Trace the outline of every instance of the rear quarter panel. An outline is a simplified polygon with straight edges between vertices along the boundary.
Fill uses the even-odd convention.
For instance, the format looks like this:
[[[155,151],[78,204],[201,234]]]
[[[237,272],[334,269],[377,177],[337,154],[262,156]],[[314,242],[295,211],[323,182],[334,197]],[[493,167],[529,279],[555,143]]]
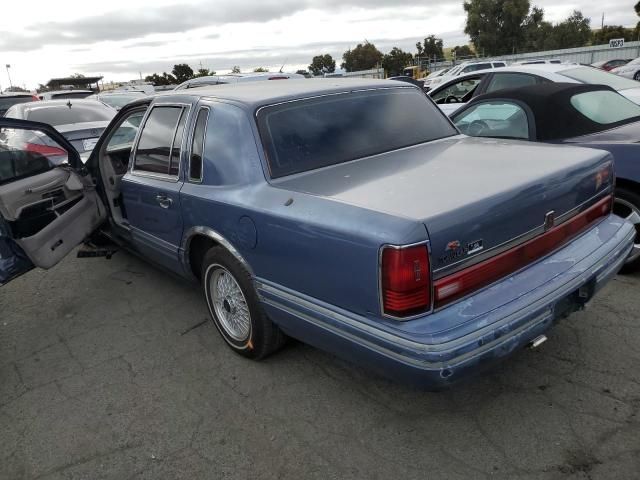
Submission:
[[[192,232],[195,227],[208,227],[221,235],[234,246],[246,261],[257,279],[274,283],[362,315],[379,315],[378,288],[378,257],[380,246],[386,243],[400,244],[413,243],[427,240],[426,228],[419,222],[357,207],[325,198],[274,187],[267,182],[263,171],[256,133],[249,113],[232,104],[204,101],[211,109],[206,135],[203,176],[202,183],[186,182],[180,192],[185,232]]]

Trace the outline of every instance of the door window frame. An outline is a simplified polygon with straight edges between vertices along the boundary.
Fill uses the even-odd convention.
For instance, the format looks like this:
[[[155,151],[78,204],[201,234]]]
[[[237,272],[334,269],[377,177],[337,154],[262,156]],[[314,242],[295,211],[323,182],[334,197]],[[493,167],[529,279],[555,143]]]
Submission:
[[[183,133],[180,148],[178,171],[177,175],[166,174],[153,172],[148,172],[144,170],[139,170],[135,168],[135,163],[138,147],[148,120],[151,114],[155,108],[170,107],[177,107],[182,109],[181,113],[175,126],[173,131],[169,154],[169,162],[171,162],[171,158],[177,131],[184,115],[185,121],[184,129],[188,128],[187,123],[189,119],[191,104],[184,102],[162,102],[152,104],[149,106],[141,122],[140,127],[136,136],[134,145],[132,149],[129,169],[129,173],[134,176],[152,178],[173,183],[177,183],[181,178],[183,171],[183,160],[185,136]]]
[[[210,105],[204,104],[198,106],[193,122],[193,126],[190,130],[188,137],[188,165],[186,178],[190,183],[199,184],[203,183],[205,162],[204,157],[208,126],[212,112],[212,108]],[[199,115],[202,110],[207,110],[207,114],[205,122],[202,140],[202,162],[200,175],[199,179],[191,176],[191,160],[193,145]]]

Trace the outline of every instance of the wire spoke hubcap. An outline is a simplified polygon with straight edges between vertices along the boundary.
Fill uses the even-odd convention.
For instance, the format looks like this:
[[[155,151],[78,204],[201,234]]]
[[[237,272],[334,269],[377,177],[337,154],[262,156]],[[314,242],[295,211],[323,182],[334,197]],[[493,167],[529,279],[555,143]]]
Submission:
[[[210,296],[215,314],[225,332],[233,339],[240,342],[247,340],[249,336],[251,328],[251,319],[247,303],[244,295],[239,285],[233,276],[223,266],[218,266],[212,274],[209,286]]]
[[[615,197],[613,210],[615,214],[631,222],[635,227],[637,233],[633,248],[626,262],[630,263],[639,258],[640,258],[640,209],[630,202],[621,198]]]

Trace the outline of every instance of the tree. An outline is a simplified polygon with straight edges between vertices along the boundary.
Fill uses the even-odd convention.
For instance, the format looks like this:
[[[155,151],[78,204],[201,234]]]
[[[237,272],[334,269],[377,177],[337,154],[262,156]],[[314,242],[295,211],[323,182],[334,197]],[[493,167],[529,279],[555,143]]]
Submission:
[[[586,45],[591,37],[590,19],[584,17],[580,11],[574,11],[566,20],[554,26],[551,31],[551,35],[547,37],[544,44],[545,50],[572,48]]]
[[[231,73],[236,74],[242,73],[239,66],[233,66],[231,72]]]
[[[475,55],[474,51],[467,45],[462,45],[464,46],[456,46],[452,48],[451,53],[455,54],[455,58],[459,59],[462,58],[466,58],[471,57]]]
[[[176,64],[173,68],[172,73],[178,83],[181,83],[188,80],[194,78],[194,73],[192,68],[187,64]]]
[[[635,37],[633,29],[624,27],[620,25],[616,26],[605,26],[601,29],[592,32],[591,42],[593,45],[608,44],[609,40],[613,39],[622,38],[626,41],[632,41]]]
[[[85,78],[85,75],[80,73],[75,73],[69,76],[71,77],[68,78],[80,79]]]
[[[298,70],[294,73],[301,75],[304,75],[305,77],[309,75],[309,72],[306,70],[304,70],[300,69],[302,70]]]
[[[309,66],[309,70],[314,76],[318,76],[327,73],[331,73],[335,72],[336,63],[332,56],[328,54],[314,56],[310,65]]]
[[[544,20],[544,10],[537,7],[533,7],[530,13],[525,20],[523,25],[524,43],[519,50],[527,52],[538,51],[544,50],[545,42],[550,36],[553,29],[553,26],[548,22]]]
[[[366,40],[364,44],[359,44],[353,49],[349,49],[343,53],[343,62],[340,66],[349,72],[372,69],[379,65],[383,58],[383,54],[371,43]]]
[[[208,70],[207,68],[199,68],[195,74],[194,73],[194,78],[208,76],[216,75],[216,71],[212,70]]]
[[[423,43],[417,42],[416,47],[418,52],[418,56],[426,56],[432,58],[434,57],[440,59],[444,57],[443,48],[443,40],[440,38],[438,38],[434,35],[430,35],[424,39]]]
[[[382,65],[388,76],[396,76],[402,74],[404,68],[412,63],[413,59],[413,55],[394,46],[388,54],[385,54],[382,60]]]
[[[462,4],[467,16],[464,32],[469,35],[476,51],[481,54],[492,56],[513,53],[524,43],[524,32],[523,25],[528,15],[530,5],[529,0],[468,0]]]
[[[256,67],[258,68],[254,68],[253,72],[257,72],[255,73],[262,72],[269,72],[268,68],[262,67]]]
[[[161,76],[155,73],[151,75],[145,77],[145,82],[151,82],[154,86],[165,85],[173,85],[177,83],[176,79],[173,75],[163,72]]]

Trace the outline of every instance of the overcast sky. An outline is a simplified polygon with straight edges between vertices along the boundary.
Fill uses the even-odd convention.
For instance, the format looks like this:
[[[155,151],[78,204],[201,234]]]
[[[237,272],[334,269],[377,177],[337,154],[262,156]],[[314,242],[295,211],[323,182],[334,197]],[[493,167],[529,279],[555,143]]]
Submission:
[[[384,52],[395,46],[414,52],[414,43],[430,33],[443,37],[446,46],[468,43],[463,31],[465,19],[461,0],[191,0],[178,4],[178,0],[110,0],[106,2],[82,0],[31,0],[26,7],[18,2],[4,2],[0,16],[0,65],[9,64],[13,83],[31,89],[53,77],[65,76],[77,72],[87,75],[100,74],[108,80],[123,81],[156,72],[169,71],[175,63],[189,63],[195,70],[200,64],[221,73],[238,64],[243,70],[261,66],[276,70],[283,64],[288,71],[306,67],[314,54],[331,53],[339,65],[342,51],[367,39]],[[636,25],[633,1],[617,0],[541,0],[532,4],[544,7],[548,21],[560,21],[576,8],[592,19],[592,25],[599,25],[604,11],[607,24]],[[6,70],[0,68],[0,87],[9,86]]]

